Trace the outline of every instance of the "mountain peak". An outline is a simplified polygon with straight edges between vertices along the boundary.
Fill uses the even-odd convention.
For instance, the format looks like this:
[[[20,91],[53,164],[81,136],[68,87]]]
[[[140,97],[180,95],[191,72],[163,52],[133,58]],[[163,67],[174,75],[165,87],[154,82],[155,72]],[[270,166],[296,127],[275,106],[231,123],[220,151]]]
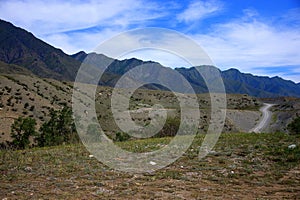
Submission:
[[[234,68],[230,68],[224,71],[225,72],[232,72],[241,73],[238,69]]]
[[[83,55],[87,55],[88,54],[84,51],[80,51],[76,53],[71,55],[72,57],[75,56]]]
[[[71,55],[70,56],[75,59],[82,62],[86,57],[88,54],[87,53],[83,51],[80,51],[76,53]]]

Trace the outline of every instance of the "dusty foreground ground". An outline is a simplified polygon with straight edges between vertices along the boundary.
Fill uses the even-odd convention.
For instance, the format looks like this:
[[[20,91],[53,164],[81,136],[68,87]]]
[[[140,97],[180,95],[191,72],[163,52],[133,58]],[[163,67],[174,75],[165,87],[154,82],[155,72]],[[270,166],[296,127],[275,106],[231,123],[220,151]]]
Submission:
[[[101,164],[94,158],[90,158],[88,153],[82,145],[77,145],[30,149],[23,151],[0,151],[0,199],[300,199],[300,137],[277,134],[228,134],[222,135],[214,150],[205,158],[199,161],[197,155],[197,150],[203,138],[199,136],[185,155],[170,166],[151,174],[131,174],[115,171]],[[154,150],[169,142],[171,138],[159,138],[119,143],[120,147],[136,152]],[[292,144],[296,144],[295,148],[287,148]]]

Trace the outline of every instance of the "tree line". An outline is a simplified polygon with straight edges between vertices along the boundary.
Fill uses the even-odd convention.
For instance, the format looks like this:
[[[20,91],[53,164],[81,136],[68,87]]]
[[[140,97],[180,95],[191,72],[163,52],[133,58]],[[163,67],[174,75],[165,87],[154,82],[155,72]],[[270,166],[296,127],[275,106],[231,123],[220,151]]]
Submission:
[[[76,130],[75,124],[71,108],[65,107],[60,110],[50,109],[50,119],[42,124],[42,125],[38,131],[36,129],[36,120],[32,118],[28,117],[20,117],[14,121],[11,127],[11,135],[12,141],[7,141],[1,144],[1,148],[24,149],[36,146],[40,147],[61,145],[64,144],[78,143],[80,140]],[[153,137],[165,137],[174,136],[179,128],[180,120],[177,118],[168,118],[165,124],[163,129],[156,135]],[[297,116],[287,127],[291,135],[292,134],[300,134],[300,116]],[[114,139],[116,141],[125,141],[131,138],[125,133],[121,132],[117,132]],[[95,131],[89,127],[87,134],[94,133]]]
[[[36,120],[32,118],[28,117],[20,117],[14,121],[11,127],[11,135],[12,141],[7,141],[1,145],[7,148],[7,147],[15,149],[24,149],[29,148],[35,146],[41,147],[48,146],[53,146],[57,145],[75,143],[79,142],[79,138],[77,134],[71,108],[65,107],[60,110],[50,109],[50,119],[44,123],[43,123],[38,132],[36,129]]]

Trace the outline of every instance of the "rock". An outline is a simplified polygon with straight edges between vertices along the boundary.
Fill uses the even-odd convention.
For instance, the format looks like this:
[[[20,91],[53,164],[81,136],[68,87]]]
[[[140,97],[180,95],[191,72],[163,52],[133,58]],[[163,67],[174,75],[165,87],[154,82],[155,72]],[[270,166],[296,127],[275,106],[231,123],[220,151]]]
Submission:
[[[288,149],[295,149],[296,147],[296,145],[294,144],[292,144],[288,146]]]
[[[152,165],[156,165],[157,163],[152,161],[148,162]]]
[[[28,166],[24,168],[25,171],[30,172],[32,171],[32,168]]]

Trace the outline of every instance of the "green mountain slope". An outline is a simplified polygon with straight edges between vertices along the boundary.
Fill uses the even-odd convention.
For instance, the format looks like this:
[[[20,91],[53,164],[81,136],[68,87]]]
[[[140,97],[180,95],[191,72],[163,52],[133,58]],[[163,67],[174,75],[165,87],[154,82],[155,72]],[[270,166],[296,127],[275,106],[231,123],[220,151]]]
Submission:
[[[83,61],[88,64],[94,67],[90,72],[101,70],[108,66],[104,74],[99,83],[101,85],[110,86],[114,86],[121,76],[138,66],[147,64],[147,68],[139,69],[139,73],[137,77],[128,77],[130,81],[138,81],[143,80],[155,82],[155,79],[163,79],[170,83],[177,83],[178,86],[184,85],[184,81],[180,80],[174,76],[175,72],[173,69],[164,67],[159,63],[151,61],[145,61],[134,58],[122,60],[110,58],[102,54],[79,52],[73,55],[66,55],[63,51],[48,44],[37,38],[32,34],[7,22],[0,20],[0,73],[31,73],[40,77],[53,78],[59,80],[75,80],[77,72]],[[220,71],[227,93],[240,94],[246,94],[257,97],[266,97],[291,96],[300,97],[300,83],[297,84],[291,81],[285,80],[279,77],[272,77],[274,78],[256,76],[249,74],[242,73],[236,69],[231,69],[224,71]],[[207,87],[201,76],[194,66],[191,68],[176,68],[175,70],[181,74],[186,78],[197,93],[204,93],[208,92]],[[168,89],[163,86],[156,84],[148,84],[146,88],[165,90]],[[197,66],[201,70],[211,70],[216,69],[212,66]],[[90,77],[95,79],[99,77],[94,77],[92,72]],[[209,81],[214,84],[213,78]]]
[[[59,79],[73,80],[76,74],[77,70],[80,65],[80,62],[65,54],[62,50],[55,48],[48,44],[37,38],[32,34],[28,32],[23,29],[16,27],[10,23],[2,20],[0,20],[0,61],[10,64],[18,65],[23,67],[31,71],[32,73],[42,77],[45,77]]]

